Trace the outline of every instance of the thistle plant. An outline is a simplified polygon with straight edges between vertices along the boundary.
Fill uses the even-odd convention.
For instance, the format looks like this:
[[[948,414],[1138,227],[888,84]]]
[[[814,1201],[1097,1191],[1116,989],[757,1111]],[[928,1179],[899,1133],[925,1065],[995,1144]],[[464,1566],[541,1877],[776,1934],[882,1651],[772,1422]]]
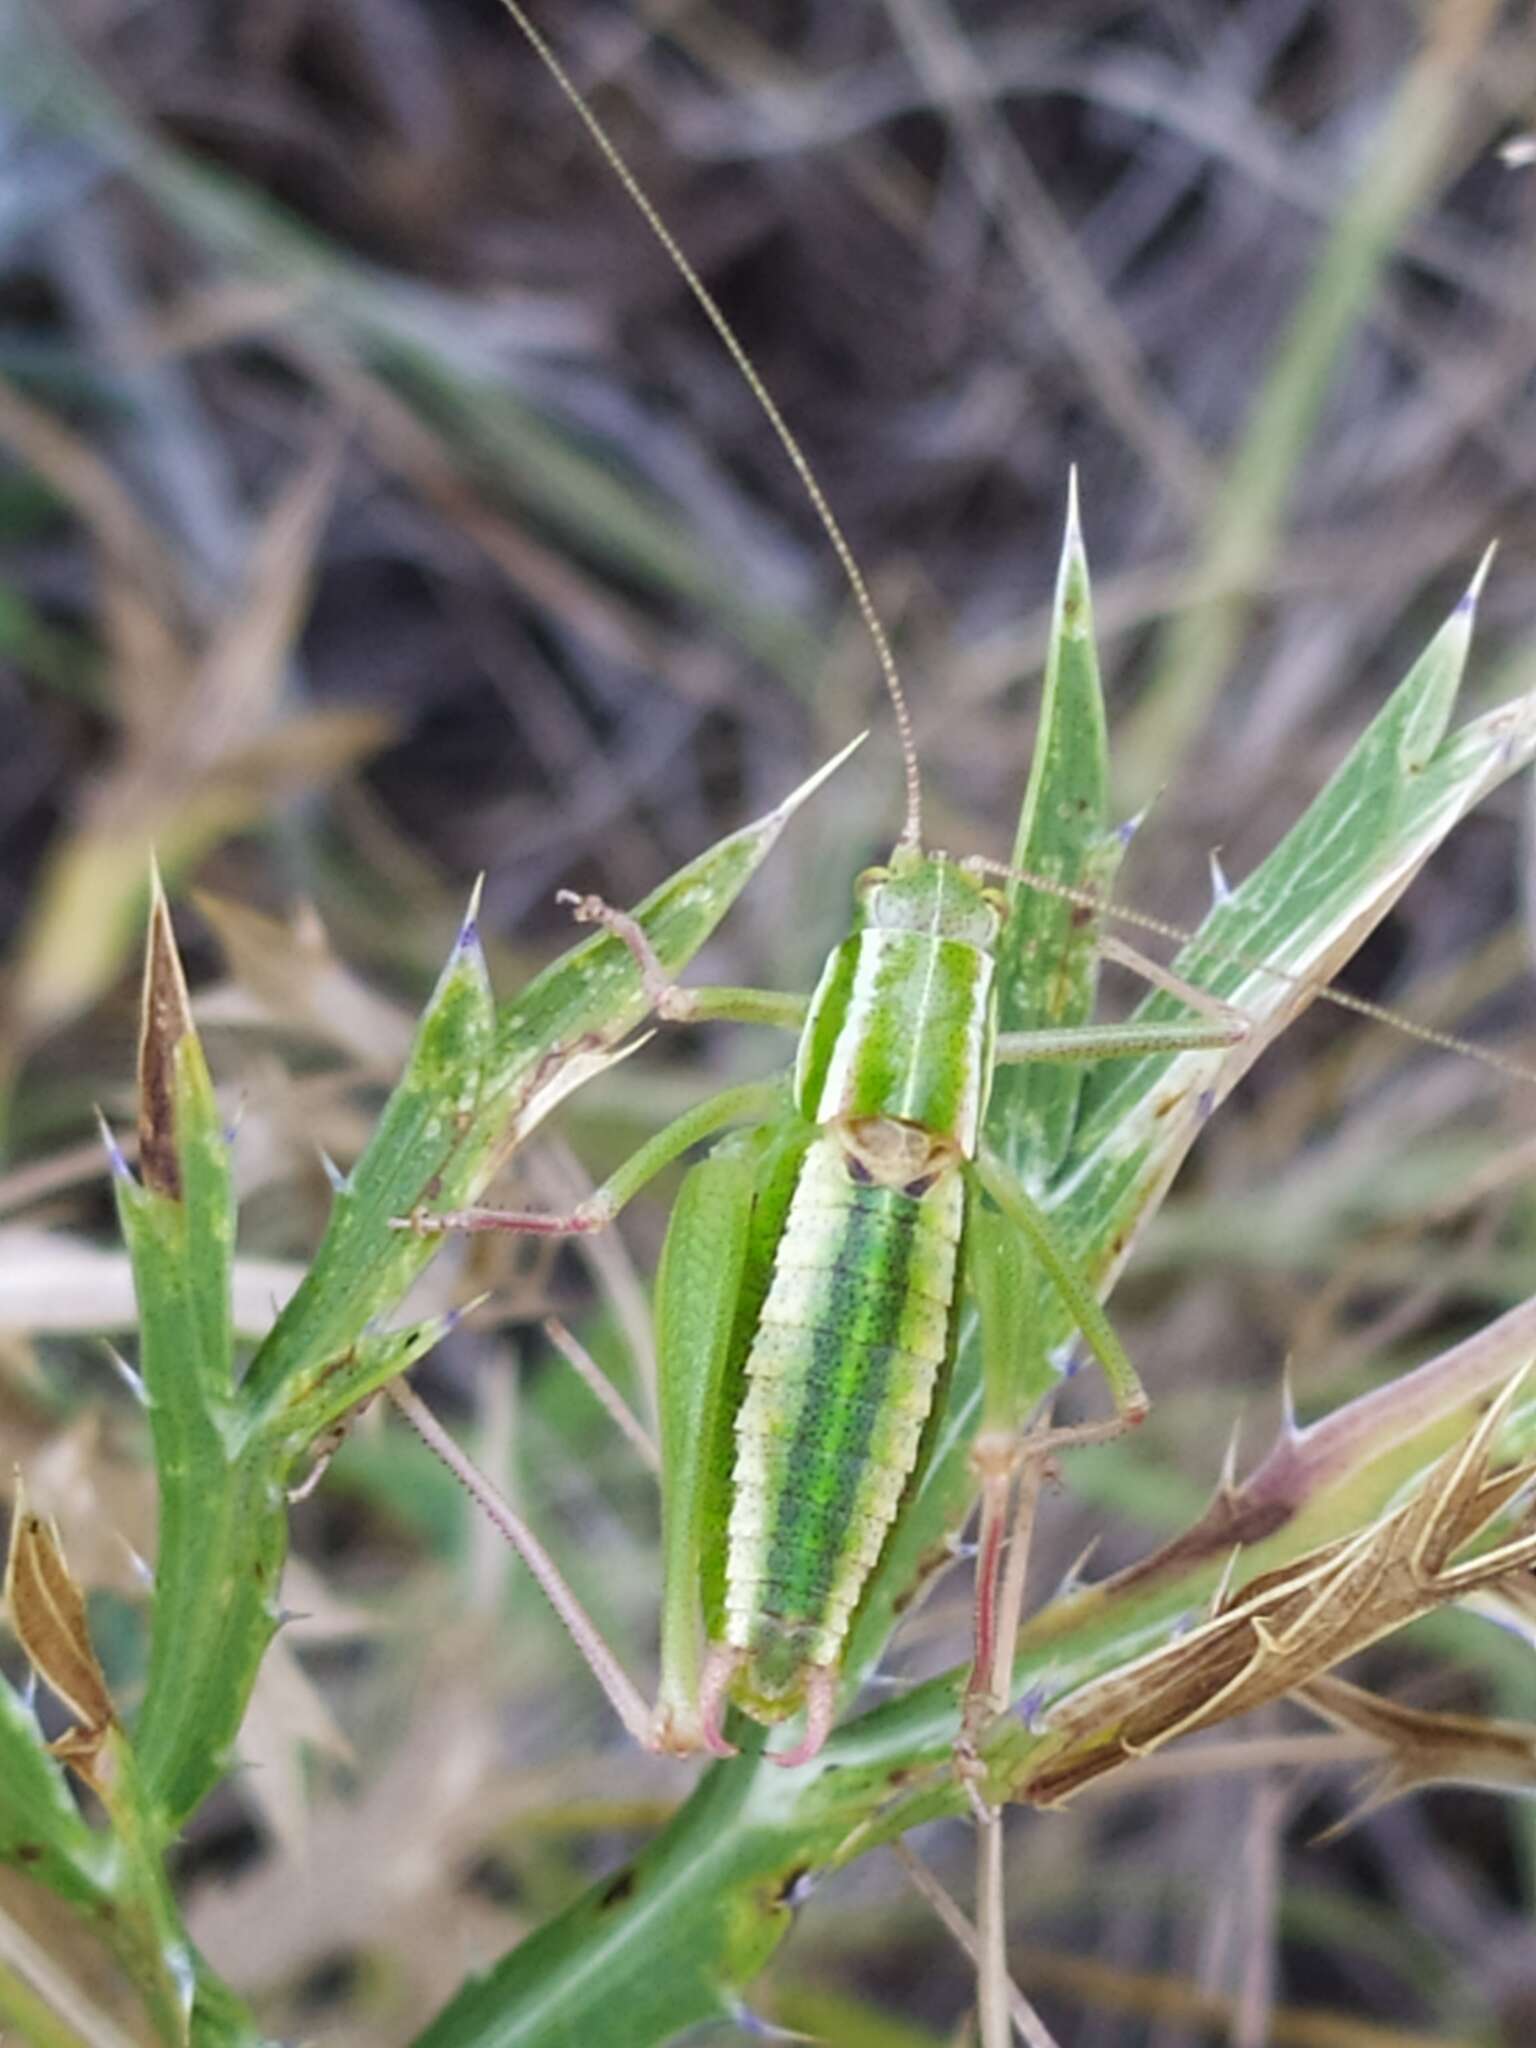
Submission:
[[[1536,1299],[1399,1379],[1279,1438],[1242,1478],[1226,1472],[1201,1517],[1131,1568],[1049,1599],[1017,1631],[1004,1709],[978,1733],[971,1773],[956,1770],[967,1674],[959,1668],[866,1710],[860,1689],[945,1558],[972,1504],[970,1453],[983,1395],[979,1337],[963,1335],[941,1427],[856,1619],[832,1738],[797,1770],[773,1769],[749,1729],[739,1757],[712,1765],[653,1841],[462,1990],[419,2038],[423,2048],[527,2048],[584,2041],[643,2048],[733,2012],[818,1883],[849,1863],[973,1802],[1058,1805],[1175,1740],[1284,1697],[1368,1736],[1378,1751],[1377,1798],[1444,1776],[1528,1784],[1536,1729],[1399,1710],[1336,1677],[1344,1659],[1427,1612],[1455,1602],[1514,1603],[1536,1548],[1526,1505],[1536,1472]],[[330,1223],[301,1286],[248,1360],[237,1359],[228,1299],[235,1234],[229,1144],[195,1027],[164,896],[154,893],[146,948],[136,1169],[109,1138],[110,1166],[141,1308],[137,1357],[160,1496],[146,1684],[134,1714],[114,1702],[57,1529],[22,1497],[12,1527],[5,1591],[11,1627],[31,1668],[71,1721],[50,1743],[26,1690],[0,1682],[0,1855],[91,1924],[136,1987],[156,2040],[216,2044],[260,2041],[259,2022],[192,1947],[165,1870],[177,1833],[236,1760],[242,1714],[280,1614],[289,1493],[346,1416],[436,1344],[452,1320],[390,1321],[441,1239],[397,1227],[403,1217],[469,1204],[561,1099],[618,1060],[648,1001],[631,949],[608,931],[580,944],[509,1002],[492,998],[471,911],[370,1142],[336,1189]],[[1102,1294],[1130,1257],[1197,1135],[1256,1056],[1311,1001],[1468,810],[1536,753],[1536,699],[1526,697],[1451,729],[1473,619],[1470,596],[1447,621],[1311,807],[1261,868],[1221,898],[1173,966],[1251,1021],[1241,1043],[1005,1076],[990,1125]],[[1091,917],[1124,844],[1107,816],[1107,767],[1085,564],[1070,533],[1031,779],[1012,864],[1053,887],[1020,891],[1005,958],[1009,1028],[1090,1014],[1098,967]],[[710,849],[634,912],[665,974],[682,971],[821,778],[814,777],[766,818]],[[1072,1320],[1044,1274],[1018,1268],[1042,1362],[1070,1350]],[[0,2012],[30,2026],[38,1991],[0,1965]],[[1137,1015],[1156,1022],[1175,1000],[1156,993]]]

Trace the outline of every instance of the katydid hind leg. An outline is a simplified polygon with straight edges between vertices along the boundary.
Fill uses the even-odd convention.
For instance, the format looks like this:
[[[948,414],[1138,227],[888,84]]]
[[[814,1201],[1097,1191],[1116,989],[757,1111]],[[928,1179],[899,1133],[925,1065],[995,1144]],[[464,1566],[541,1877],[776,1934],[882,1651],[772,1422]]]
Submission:
[[[1126,1427],[1125,1419],[1057,1428],[1048,1424],[1048,1407],[1058,1382],[1041,1339],[1040,1292],[1045,1273],[1029,1242],[1008,1216],[979,1202],[974,1204],[967,1254],[967,1276],[978,1311],[983,1380],[983,1419],[971,1452],[979,1493],[972,1669],[966,1687],[959,1753],[971,1755],[982,1727],[1008,1704],[1015,1641],[1021,1619],[1030,1544],[1042,1486],[1056,1451],[1111,1439]]]
[[[732,1345],[746,1260],[754,1190],[754,1163],[747,1141],[727,1141],[688,1173],[674,1209],[657,1274],[656,1307],[662,1462],[663,1584],[661,1679],[654,1734],[658,1747],[681,1750],[703,1747],[727,1754],[719,1728],[731,1673],[703,1656],[703,1583],[714,1515],[710,1503],[731,1448],[727,1394]]]
[[[385,1387],[389,1399],[430,1450],[437,1456],[523,1560],[628,1732],[640,1743],[652,1744],[652,1717],[642,1697],[542,1542],[487,1475],[463,1452],[402,1376]]]
[[[983,1416],[970,1453],[979,1495],[973,1612],[973,1662],[966,1688],[963,1729],[966,1739],[1006,1703],[998,1693],[999,1629],[998,1603],[1011,1499],[1023,1433],[1030,1412],[1049,1396],[1054,1380],[1040,1341],[1037,1299],[1039,1270],[1019,1232],[1001,1212],[976,1199],[971,1203],[966,1262],[967,1280],[978,1310],[983,1382]]]
[[[713,1652],[704,1657],[700,1595],[711,1493],[730,1444],[724,1391],[755,1190],[750,1133],[725,1141],[686,1176],[674,1210],[658,1273],[656,1319],[660,1382],[664,1585],[662,1609],[662,1675],[656,1708],[649,1713],[537,1537],[400,1383],[388,1390],[409,1420],[519,1551],[630,1732],[652,1748],[685,1755],[705,1747],[720,1757],[736,1753],[718,1732],[732,1669]]]

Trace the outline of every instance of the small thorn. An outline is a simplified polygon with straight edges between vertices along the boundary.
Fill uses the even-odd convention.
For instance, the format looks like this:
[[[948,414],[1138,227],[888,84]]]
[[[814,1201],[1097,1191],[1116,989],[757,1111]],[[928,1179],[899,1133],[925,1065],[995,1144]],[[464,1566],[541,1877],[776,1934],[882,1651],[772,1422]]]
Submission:
[[[903,1676],[876,1670],[866,1674],[860,1682],[862,1688],[877,1692],[894,1693],[904,1690],[910,1685],[910,1681]]]
[[[799,1873],[781,1896],[780,1903],[791,1910],[797,1910],[809,1900],[820,1885],[820,1874],[806,1869]]]
[[[771,811],[762,822],[766,824],[791,815],[806,799],[817,791],[868,739],[870,733],[867,729],[859,734]]]
[[[98,1105],[95,1112],[102,1141],[107,1154],[111,1171],[115,1179],[133,1183],[134,1177],[131,1167],[104,1114]]]
[[[1100,1535],[1096,1532],[1069,1566],[1058,1583],[1052,1596],[1052,1601],[1070,1598],[1085,1584],[1087,1567],[1100,1542]]]
[[[246,1093],[242,1091],[229,1121],[223,1127],[222,1134],[226,1147],[233,1148],[236,1142],[246,1114],[248,1099]]]
[[[1303,1432],[1298,1422],[1291,1371],[1291,1364],[1288,1359],[1283,1369],[1280,1392],[1281,1404],[1280,1436],[1284,1442],[1293,1443],[1300,1440]]]
[[[109,1362],[120,1379],[141,1406],[148,1406],[148,1394],[143,1378],[118,1350],[109,1342],[105,1342],[102,1347]]]
[[[1212,1594],[1208,1609],[1208,1617],[1214,1617],[1221,1613],[1230,1592],[1238,1561],[1242,1552],[1242,1544],[1233,1546],[1224,1566],[1221,1576]]]
[[[1048,1693],[1043,1682],[1038,1681],[1026,1689],[1013,1711],[1031,1736],[1043,1733],[1045,1722],[1044,1712]]]
[[[347,1191],[349,1179],[348,1175],[342,1171],[324,1147],[317,1147],[318,1156],[332,1192],[339,1195]]]
[[[29,1665],[26,1670],[19,1690],[22,1703],[27,1710],[35,1716],[38,1679],[35,1669]]]
[[[311,1612],[282,1607],[277,1610],[274,1625],[279,1631],[299,1622],[309,1621],[314,1618]]]
[[[1241,1416],[1234,1420],[1223,1457],[1218,1483],[1218,1496],[1224,1496],[1235,1491],[1241,1429]]]
[[[740,2001],[733,2001],[729,2007],[730,2017],[740,2030],[756,2039],[792,2042],[813,2042],[815,2037],[798,2031],[782,2027],[760,2016]]]
[[[1141,829],[1149,813],[1150,804],[1123,821],[1115,830],[1115,835],[1122,846],[1129,846]]]
[[[461,954],[470,951],[478,951],[480,946],[478,926],[485,876],[482,870],[474,881],[455,944],[455,951]]]
[[[781,1768],[794,1769],[812,1761],[824,1747],[834,1724],[836,1704],[836,1675],[830,1666],[812,1665],[807,1668],[805,1683],[804,1729],[800,1740],[786,1750],[769,1752],[770,1761]]]
[[[155,1583],[155,1574],[148,1562],[126,1538],[121,1539],[132,1570],[137,1581],[148,1590],[153,1590]]]
[[[1069,468],[1067,502],[1064,538],[1064,551],[1080,551],[1082,546],[1078,468],[1074,462]]]
[[[485,1290],[463,1303],[451,1307],[440,1317],[438,1325],[440,1335],[438,1341],[452,1333],[491,1298],[491,1290]]]
[[[1479,601],[1499,545],[1495,539],[1487,547],[1468,586],[1457,607],[1458,613],[1473,614]]]
[[[1210,876],[1213,908],[1221,908],[1231,900],[1233,892],[1227,878],[1217,849],[1212,849],[1209,855]]]

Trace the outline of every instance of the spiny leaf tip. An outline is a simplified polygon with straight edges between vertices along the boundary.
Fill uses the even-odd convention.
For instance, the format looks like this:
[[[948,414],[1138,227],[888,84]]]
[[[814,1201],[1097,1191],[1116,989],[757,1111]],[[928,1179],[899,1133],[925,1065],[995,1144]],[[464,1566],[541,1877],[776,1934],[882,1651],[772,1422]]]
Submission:
[[[1474,612],[1480,599],[1500,543],[1495,539],[1486,548],[1470,581],[1457,607],[1458,612],[1469,614]]]
[[[145,1187],[176,1200],[181,1195],[181,1163],[176,1140],[176,1056],[181,1043],[194,1035],[189,996],[170,918],[169,904],[159,883],[158,870],[152,867],[152,895],[146,945],[139,1054],[139,1157]]]
[[[480,944],[478,926],[486,873],[482,870],[477,876],[472,886],[456,942],[456,951],[460,953],[478,949]]]
[[[130,1164],[109,1123],[103,1110],[97,1105],[94,1110],[102,1143],[114,1178],[131,1184],[134,1178]]]

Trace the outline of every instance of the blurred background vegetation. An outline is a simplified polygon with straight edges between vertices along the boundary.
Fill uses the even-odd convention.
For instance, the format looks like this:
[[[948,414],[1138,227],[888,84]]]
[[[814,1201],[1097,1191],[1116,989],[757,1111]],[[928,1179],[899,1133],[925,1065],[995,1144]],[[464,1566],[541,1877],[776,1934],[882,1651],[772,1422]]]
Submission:
[[[897,764],[871,663],[808,507],[735,372],[495,0],[13,0],[0,17],[0,839],[0,1086],[0,1495],[18,1459],[63,1526],[120,1699],[133,1699],[154,1508],[140,1418],[105,1357],[132,1319],[89,1108],[131,1123],[132,974],[150,845],[168,871],[216,1076],[240,1128],[242,1328],[258,1332],[318,1238],[328,1192],[319,1152],[353,1158],[478,869],[502,992],[567,940],[557,885],[631,901],[868,722],[877,740],[795,826],[698,974],[803,987],[847,915],[847,882],[899,826]],[[1394,0],[961,0],[568,0],[544,22],[735,323],[810,453],[904,649],[937,844],[1003,854],[1022,784],[1068,465],[1078,464],[1126,815],[1150,807],[1125,874],[1126,900],[1186,920],[1202,910],[1210,849],[1243,874],[1320,782],[1499,536],[1473,667],[1473,709],[1536,681],[1535,37],[1528,5]],[[182,1854],[193,1932],[276,2031],[339,2043],[403,2043],[456,1985],[656,1825],[688,1773],[630,1753],[536,1597],[423,1452],[370,1417],[298,1518],[287,1604],[234,1777],[198,1817]],[[1238,1420],[1251,1457],[1275,1425],[1284,1361],[1304,1415],[1397,1371],[1528,1290],[1532,1100],[1485,1070],[1315,1015],[1275,1052],[1212,1131],[1115,1306],[1157,1407],[1136,1445],[1075,1460],[1039,1538],[1042,1591],[1096,1538],[1095,1570],[1132,1559],[1199,1509]],[[1350,1800],[1345,1776],[1278,1770],[1297,1723],[1277,1717],[1237,1771],[1196,1749],[1011,1833],[1018,1976],[1073,2044],[1526,2042],[1536,2026],[1535,1838],[1523,1808],[1450,1792],[1388,1808],[1326,1852],[1305,1846]],[[656,1514],[646,1474],[538,1328],[561,1312],[624,1381],[665,1214],[660,1202],[578,1257],[475,1244],[431,1269],[438,1300],[496,1290],[419,1381],[535,1516],[637,1670],[653,1655]],[[1519,800],[1506,791],[1438,859],[1357,966],[1361,991],[1530,1057]],[[851,2048],[952,2041],[967,1969],[893,1865],[873,1859],[822,1893],[762,1991],[765,2010]],[[670,1035],[576,1103],[525,1175],[526,1200],[562,1203],[688,1099],[776,1053],[742,1031]],[[1369,1680],[1419,1705],[1528,1713],[1529,1648],[1450,1615],[1377,1655]],[[0,1872],[0,1956],[43,1951],[134,2039],[134,2014],[95,1951],[16,1878]],[[966,1605],[959,1573],[904,1668],[953,1660]],[[924,1845],[944,1870],[967,1862],[958,1829]]]

